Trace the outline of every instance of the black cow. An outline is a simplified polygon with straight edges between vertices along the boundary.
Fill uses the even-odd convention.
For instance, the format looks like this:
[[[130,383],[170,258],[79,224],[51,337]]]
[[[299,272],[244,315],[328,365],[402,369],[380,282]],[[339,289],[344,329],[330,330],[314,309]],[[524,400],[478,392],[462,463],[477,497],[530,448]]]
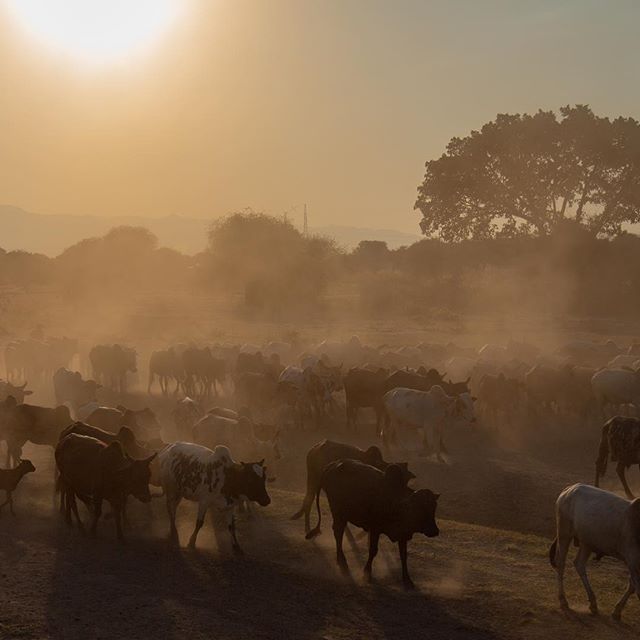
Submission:
[[[113,442],[108,445],[92,437],[71,433],[59,442],[54,453],[59,472],[58,487],[62,494],[62,502],[67,522],[71,525],[71,511],[75,515],[79,528],[84,528],[77,511],[76,497],[83,501],[92,512],[91,534],[95,536],[98,522],[102,512],[102,501],[107,500],[114,511],[118,541],[123,541],[122,524],[122,516],[127,496],[132,495],[145,504],[150,502],[149,482],[151,477],[150,464],[156,454],[142,460],[132,460],[124,453],[120,442]]]
[[[340,460],[332,463],[325,468],[316,495],[316,502],[318,514],[318,525],[306,535],[309,540],[320,533],[321,515],[319,502],[321,488],[326,492],[332,514],[338,564],[344,572],[348,572],[348,566],[342,548],[343,535],[347,524],[351,523],[369,532],[369,556],[364,570],[366,578],[371,579],[372,564],[377,553],[380,534],[386,534],[392,542],[397,542],[401,561],[403,582],[406,588],[413,588],[413,583],[409,575],[407,565],[407,543],[415,533],[422,533],[430,538],[440,534],[435,519],[438,496],[427,489],[414,491],[406,486],[402,471],[397,465],[390,465],[384,472],[355,460]]]
[[[341,459],[352,459],[377,468],[384,471],[390,464],[383,459],[380,449],[374,445],[365,450],[352,445],[331,441],[325,439],[312,447],[309,451],[306,458],[307,474],[307,488],[301,509],[292,516],[292,520],[299,519],[304,513],[305,519],[305,532],[310,531],[310,513],[314,498],[319,488],[323,471],[328,464]],[[414,478],[414,474],[408,470],[408,463],[398,463],[405,479],[405,483]]]

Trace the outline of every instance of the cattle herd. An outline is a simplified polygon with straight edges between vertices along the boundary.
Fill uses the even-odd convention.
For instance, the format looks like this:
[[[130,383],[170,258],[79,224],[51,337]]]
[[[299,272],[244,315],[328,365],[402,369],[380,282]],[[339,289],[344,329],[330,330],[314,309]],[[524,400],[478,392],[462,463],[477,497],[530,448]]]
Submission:
[[[587,592],[591,610],[597,612],[597,601],[585,571],[588,557],[608,555],[627,563],[630,585],[614,609],[617,618],[631,594],[640,596],[640,504],[633,496],[624,471],[640,461],[640,378],[640,344],[576,341],[544,351],[529,343],[487,344],[478,349],[451,344],[421,344],[413,346],[368,346],[355,336],[346,341],[304,345],[300,341],[234,345],[177,344],[142,355],[129,345],[101,344],[82,350],[75,339],[38,337],[6,344],[4,351],[6,378],[0,382],[0,438],[6,450],[6,469],[0,469],[0,488],[6,491],[5,504],[14,512],[13,494],[24,476],[36,470],[22,455],[25,444],[49,446],[54,453],[56,473],[51,485],[63,518],[84,530],[77,501],[89,508],[89,531],[95,536],[105,500],[110,506],[119,539],[123,539],[129,495],[146,504],[156,495],[166,499],[170,539],[177,544],[176,510],[183,499],[197,504],[197,518],[188,546],[194,547],[209,508],[223,515],[234,552],[243,553],[236,533],[236,513],[254,503],[266,508],[271,502],[268,486],[291,457],[302,455],[290,447],[291,434],[340,429],[346,443],[320,438],[306,455],[307,486],[301,508],[292,518],[304,518],[306,537],[311,540],[321,532],[320,496],[325,492],[331,513],[338,566],[347,571],[342,538],[349,523],[369,533],[369,551],[364,576],[370,577],[381,534],[398,544],[404,586],[413,586],[407,567],[407,542],[417,533],[437,537],[436,510],[439,496],[428,489],[411,489],[413,459],[423,455],[443,464],[449,454],[446,435],[454,429],[480,429],[498,439],[501,433],[536,429],[547,421],[601,429],[600,449],[595,454],[595,486],[576,484],[562,491],[556,503],[557,536],[548,555],[557,572],[560,604],[568,607],[563,584],[565,559],[572,542],[579,547],[575,566]],[[614,462],[627,499],[597,488],[610,460]],[[55,402],[53,408],[28,403],[33,390],[46,389]],[[347,443],[357,435],[370,441],[367,449]],[[146,389],[140,389],[138,367],[148,369]],[[315,500],[318,523],[310,527]]]

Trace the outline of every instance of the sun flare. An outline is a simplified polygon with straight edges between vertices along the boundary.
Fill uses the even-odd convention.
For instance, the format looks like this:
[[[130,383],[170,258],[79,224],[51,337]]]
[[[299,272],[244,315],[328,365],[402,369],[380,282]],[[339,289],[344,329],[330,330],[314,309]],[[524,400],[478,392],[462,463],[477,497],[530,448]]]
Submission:
[[[43,44],[81,61],[102,63],[123,59],[149,45],[164,33],[175,20],[185,0],[7,0],[7,5],[15,19],[36,39]]]

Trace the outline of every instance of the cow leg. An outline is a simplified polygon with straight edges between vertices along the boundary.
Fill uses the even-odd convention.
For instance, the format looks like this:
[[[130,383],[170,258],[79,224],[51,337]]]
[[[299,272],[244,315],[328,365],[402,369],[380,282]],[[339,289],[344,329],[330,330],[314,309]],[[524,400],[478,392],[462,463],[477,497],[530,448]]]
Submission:
[[[336,547],[337,562],[343,573],[348,573],[349,570],[346,558],[344,554],[342,545],[343,543],[343,537],[347,522],[343,520],[334,519],[333,524],[333,529]]]
[[[228,527],[232,540],[232,548],[234,552],[238,555],[243,555],[243,551],[238,542],[236,534],[236,530],[235,515],[232,508],[230,515],[230,521]]]
[[[122,543],[124,542],[123,530],[122,526],[123,514],[123,510],[124,504],[112,504],[112,509],[114,513],[115,519],[116,528],[117,536],[118,541]]]
[[[102,513],[102,498],[95,498],[93,504],[93,517],[90,531],[92,536],[95,537],[97,530],[97,525]]]
[[[0,504],[0,512],[8,503],[10,506],[11,502],[11,492],[7,490],[6,493],[6,498],[4,503]]]
[[[557,537],[557,544],[555,556],[555,567],[558,577],[558,596],[561,608],[565,609],[569,609],[564,588],[564,574],[566,559],[571,541],[571,536],[565,534]]]
[[[619,621],[621,617],[621,613],[629,598],[637,590],[633,579],[630,575],[630,577],[627,589],[615,606],[612,616],[615,620]],[[638,597],[640,598],[640,594]]]
[[[588,596],[590,604],[590,610],[594,615],[598,613],[598,608],[595,594],[589,582],[586,570],[587,562],[591,554],[591,551],[583,542],[580,546],[578,553],[574,561],[574,566],[581,579]]]
[[[369,555],[366,564],[364,568],[365,578],[370,582],[372,578],[372,563],[378,552],[378,545],[380,536],[379,532],[370,531],[369,536]]]
[[[170,522],[170,536],[172,540],[178,541],[178,533],[176,525],[176,516],[177,508],[181,500],[180,496],[168,493],[167,492],[166,499],[166,504]]]
[[[189,548],[195,548],[197,536],[204,523],[204,519],[206,514],[207,508],[206,503],[202,502],[199,505],[196,523],[195,528],[189,540],[188,544]]]
[[[398,543],[399,552],[401,563],[403,584],[406,589],[414,589],[415,586],[409,575],[408,571],[407,562],[407,540],[399,540]]]
[[[620,479],[628,499],[634,499],[634,496],[629,487],[626,479],[625,468],[625,463],[619,462],[616,468],[617,473]]]
[[[66,496],[67,510],[67,521],[70,525],[72,524],[71,513],[72,511],[76,519],[79,529],[84,532],[84,526],[78,512],[77,503],[73,492],[69,491]]]

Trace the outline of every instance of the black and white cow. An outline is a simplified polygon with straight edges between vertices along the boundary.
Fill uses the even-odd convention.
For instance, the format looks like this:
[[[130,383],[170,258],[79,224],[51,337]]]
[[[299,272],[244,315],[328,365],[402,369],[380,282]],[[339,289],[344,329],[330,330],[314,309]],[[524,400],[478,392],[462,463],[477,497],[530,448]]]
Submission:
[[[229,449],[224,446],[218,446],[213,450],[193,443],[177,442],[165,448],[159,455],[160,480],[167,500],[167,507],[171,523],[171,535],[176,541],[178,536],[175,521],[177,507],[182,499],[198,502],[198,514],[195,528],[189,540],[189,547],[195,547],[197,535],[203,524],[206,513],[210,507],[226,514],[234,552],[242,553],[236,537],[234,511],[237,504],[244,500],[255,501],[261,506],[268,506],[271,501],[266,489],[266,469],[262,461],[255,463],[236,463],[232,458]]]

